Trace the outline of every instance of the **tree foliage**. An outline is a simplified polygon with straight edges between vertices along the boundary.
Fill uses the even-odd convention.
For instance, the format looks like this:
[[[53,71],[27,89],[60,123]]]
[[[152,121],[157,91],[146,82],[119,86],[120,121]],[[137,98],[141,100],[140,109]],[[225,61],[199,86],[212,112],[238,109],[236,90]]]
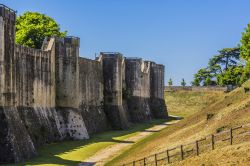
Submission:
[[[245,32],[242,33],[241,43],[240,52],[241,57],[247,61],[250,61],[250,24],[248,24],[246,30],[245,28]]]
[[[242,66],[236,66],[234,67],[230,67],[224,72],[223,73],[223,74],[218,75],[217,79],[218,85],[240,85],[242,82],[242,80],[241,80],[244,69],[244,67]]]
[[[248,23],[247,28],[245,28],[245,32],[242,33],[242,37],[240,42],[241,42],[240,49],[240,53],[241,59],[242,57],[245,61],[246,59],[246,65],[243,70],[241,81],[242,82],[243,82],[250,78],[250,23],[249,25]]]
[[[209,60],[207,68],[203,68],[199,70],[198,71],[194,76],[194,81],[193,79],[192,85],[197,86],[204,85],[202,86],[207,86],[222,85],[220,86],[229,85],[238,85],[243,81],[242,76],[244,72],[244,68],[240,60],[240,48],[236,47],[234,48],[225,48],[221,50],[218,50],[219,54],[214,56]]]
[[[171,78],[170,78],[168,82],[168,85],[171,86],[173,85],[173,82]]]
[[[186,86],[186,81],[185,83],[184,77],[181,82],[182,87],[183,86]]]
[[[216,55],[209,60],[209,68],[210,66],[212,70],[213,68],[215,73],[216,72],[223,73],[221,72],[228,69],[228,67],[235,66],[236,66],[239,61],[240,57],[240,48],[236,47],[234,48],[225,48],[221,50],[217,51],[220,53],[217,55]]]
[[[30,47],[40,49],[42,45],[44,38],[47,37],[55,36],[60,37],[64,37],[66,34],[66,32],[60,32],[60,28],[58,24],[55,21],[55,20],[50,17],[45,15],[46,14],[42,14],[35,12],[26,12],[22,15],[17,17],[16,24],[16,42],[19,44]]]

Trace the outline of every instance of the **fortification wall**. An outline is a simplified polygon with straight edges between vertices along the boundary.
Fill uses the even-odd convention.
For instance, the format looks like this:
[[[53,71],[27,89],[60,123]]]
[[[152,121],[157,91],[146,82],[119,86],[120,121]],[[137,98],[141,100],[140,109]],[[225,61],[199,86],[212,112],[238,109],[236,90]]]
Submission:
[[[141,60],[127,60],[119,53],[101,53],[97,61],[79,58],[79,51],[80,39],[76,37],[56,38],[46,38],[41,49],[33,49],[15,44],[15,22],[16,16],[14,11],[0,4],[0,119],[0,164],[23,161],[36,155],[36,148],[40,145],[66,139],[88,139],[90,134],[105,130],[110,127],[114,129],[124,129],[129,127],[130,123],[148,120],[152,119],[152,115],[157,118],[163,118],[167,116],[164,98],[164,66]]]
[[[89,134],[90,134],[106,130],[108,128],[108,124],[105,113],[104,112],[104,96],[103,92],[104,88],[103,81],[103,73],[102,66],[101,62],[83,58],[79,58],[79,71],[80,75],[79,80],[79,93],[80,91],[79,98],[79,107],[81,111],[81,114],[83,118]]]
[[[35,147],[42,144],[65,139],[85,139],[89,137],[82,117],[79,110],[74,108],[55,108],[55,95],[56,91],[55,86],[55,42],[52,38],[43,46],[43,50],[37,50],[18,45],[15,45],[15,12],[4,6],[0,6],[0,62],[1,67],[0,74],[0,90],[1,94],[0,99],[0,150],[0,164],[5,163],[18,162],[32,157],[37,154]]]
[[[146,121],[152,119],[152,116],[150,108],[150,63],[137,58],[126,58],[125,62],[126,66],[126,70],[125,71],[126,75],[125,80],[126,78],[126,89],[124,89],[125,95],[123,95],[126,99],[128,104],[128,108],[131,118],[132,121],[135,122]]]
[[[0,164],[5,163],[16,162],[20,161],[25,158],[30,158],[36,155],[36,151],[29,135],[23,123],[22,122],[17,110],[15,107],[16,101],[15,97],[16,93],[15,80],[15,73],[14,56],[15,30],[15,21],[16,17],[14,12],[8,8],[0,5],[0,79],[0,141]]]
[[[108,119],[112,127],[116,129],[123,129],[128,127],[129,125],[129,120],[127,108],[123,102],[123,94],[122,90],[124,86],[124,74],[125,76],[124,69],[125,67],[124,60],[123,56],[119,53],[101,53],[100,58],[100,60],[103,66],[104,88],[104,109]]]
[[[79,52],[80,38],[70,37],[59,39],[58,37],[56,40],[55,57],[56,55],[56,76],[55,74],[56,82],[56,103],[57,107],[67,107],[78,108],[79,102],[79,98],[76,96],[79,96],[79,67],[78,62]]]
[[[211,86],[165,86],[165,91],[176,91],[180,90],[193,91],[204,91],[202,92],[211,91],[223,91],[225,92],[231,89],[227,87]]]
[[[163,65],[157,64],[153,62],[150,63],[151,70],[150,75],[151,73],[150,88],[151,93],[150,91],[151,97],[150,95],[151,101],[151,111],[155,118],[167,118],[168,114],[167,113],[167,109],[164,97],[164,73],[165,69]]]
[[[0,63],[1,67],[0,74],[1,79],[0,82],[0,105],[3,106],[14,106],[15,104],[15,66],[13,65],[14,59],[14,55],[15,33],[15,26],[16,14],[4,7],[0,7],[0,36],[1,40],[0,49]]]
[[[54,75],[55,77],[54,62],[55,58],[51,52],[52,51],[45,51],[33,49],[24,46],[16,45],[15,48],[15,64],[17,69],[16,74],[16,102],[17,106],[28,107],[55,107],[55,86]]]

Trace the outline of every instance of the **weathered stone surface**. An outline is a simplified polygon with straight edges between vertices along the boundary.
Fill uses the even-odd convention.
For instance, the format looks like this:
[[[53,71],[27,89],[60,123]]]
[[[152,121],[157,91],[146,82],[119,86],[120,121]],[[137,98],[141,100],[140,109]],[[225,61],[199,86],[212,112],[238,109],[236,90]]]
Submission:
[[[55,74],[56,80],[56,106],[63,107],[69,107],[78,108],[79,100],[78,95],[79,97],[79,67],[78,63],[80,38],[70,37],[65,37],[67,38],[60,39],[56,39],[55,58],[56,56],[56,76]]]
[[[0,32],[1,36],[0,47],[0,69],[1,67],[0,74],[0,105],[3,106],[13,106],[15,103],[15,66],[14,60],[15,32],[15,17],[16,19],[15,13],[14,13],[3,7],[0,7]]]
[[[123,90],[125,94],[123,95],[126,99],[128,104],[128,108],[131,118],[132,122],[138,122],[150,120],[152,119],[152,114],[150,108],[150,62],[144,62],[142,59],[138,58],[126,58],[125,65],[126,63],[126,71],[125,69],[126,77],[126,88]]]
[[[53,46],[49,51],[37,50],[22,46],[18,45],[15,45],[15,65],[18,70],[16,70],[15,80],[16,86],[16,105],[26,107],[55,107],[55,76],[54,61],[55,57],[51,52],[54,48]],[[54,38],[50,42],[54,43]]]
[[[77,140],[84,139],[88,139],[89,137],[84,121],[79,109],[70,108],[66,108],[65,107],[61,108],[58,108],[56,109],[58,118],[55,118],[56,120],[57,127],[59,131],[60,136],[60,140],[67,139],[79,139]]]
[[[104,88],[103,83],[103,71],[101,62],[84,58],[79,58],[79,92],[80,90],[79,99],[79,107],[86,126],[89,134],[90,134],[106,130],[108,127],[107,120],[106,116],[104,112],[104,97],[103,92]]]
[[[150,87],[150,91],[151,95],[150,96],[151,102],[150,107],[151,105],[151,111],[155,118],[161,118],[163,119],[168,117],[167,109],[166,104],[164,98],[164,72],[165,70],[163,65],[157,64],[153,62],[151,62],[150,65],[151,70],[150,74],[151,76]]]
[[[15,49],[15,20],[16,16],[12,11],[4,7],[0,6],[0,107],[1,105],[0,112],[0,163],[18,162],[36,155],[36,151],[29,135],[19,115],[18,111],[15,106],[16,104],[16,77],[15,58],[14,53]]]
[[[25,160],[23,159],[28,159],[35,156],[36,155],[36,151],[32,141],[27,131],[25,126],[20,117],[17,109],[12,107],[0,107],[0,160],[0,164],[18,162]]]
[[[125,66],[124,60],[123,56],[119,53],[101,53],[99,59],[102,63],[103,67],[104,87],[104,109],[107,116],[112,127],[116,129],[124,129],[128,127],[129,126],[128,115],[127,107],[125,106],[123,102],[122,91],[124,82],[123,79],[125,76],[124,70]]]

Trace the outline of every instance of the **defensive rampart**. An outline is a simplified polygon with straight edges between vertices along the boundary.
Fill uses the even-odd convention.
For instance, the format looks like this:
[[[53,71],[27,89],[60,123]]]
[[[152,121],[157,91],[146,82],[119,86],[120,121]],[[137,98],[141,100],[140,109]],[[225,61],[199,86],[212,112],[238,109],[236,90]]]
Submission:
[[[167,112],[164,100],[164,66],[160,65],[140,59],[134,59],[124,58],[121,53],[106,53],[102,52],[96,60],[92,60],[79,57],[80,39],[76,37],[54,38],[56,37],[46,38],[41,49],[35,49],[15,44],[15,27],[16,13],[4,5],[0,5],[0,120],[0,164],[17,162],[25,160],[37,155],[36,148],[41,145],[61,140],[70,139],[88,139],[91,134],[109,129],[125,129],[129,127],[131,123],[135,123],[143,121],[148,121],[154,118],[167,118]]]

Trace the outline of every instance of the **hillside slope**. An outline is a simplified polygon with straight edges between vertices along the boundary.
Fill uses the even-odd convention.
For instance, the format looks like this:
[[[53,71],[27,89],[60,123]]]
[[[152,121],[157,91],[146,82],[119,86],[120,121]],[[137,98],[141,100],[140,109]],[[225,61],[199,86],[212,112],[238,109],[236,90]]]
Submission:
[[[221,99],[224,95],[225,93],[222,91],[205,91],[207,92],[201,91],[191,91],[183,90],[179,90],[177,91],[165,91],[165,99],[168,109],[169,114],[177,116],[186,117],[197,112]]]
[[[191,166],[189,165],[196,166],[202,166],[200,165],[209,166],[213,165],[224,166],[232,165],[239,166],[249,166],[250,164],[250,142],[243,142],[245,143],[238,144],[231,146],[227,146],[220,149],[216,149],[212,151],[208,151],[207,153],[200,154],[202,155],[186,159],[180,162],[177,162],[170,165],[172,166],[180,166],[178,165],[185,166]]]
[[[133,146],[133,147],[121,155],[114,159],[112,164],[124,163],[138,159],[167,149],[181,144],[185,144],[201,138],[201,137],[224,130],[228,129],[231,127],[243,124],[250,123],[250,81],[247,81],[242,87],[238,88],[231,92],[221,96],[217,98],[217,102],[212,103],[206,106],[202,109],[191,115],[185,118],[178,123],[149,137]],[[187,108],[183,102],[182,105],[183,109]],[[174,107],[178,109],[178,104]],[[211,116],[207,119],[208,114]]]

